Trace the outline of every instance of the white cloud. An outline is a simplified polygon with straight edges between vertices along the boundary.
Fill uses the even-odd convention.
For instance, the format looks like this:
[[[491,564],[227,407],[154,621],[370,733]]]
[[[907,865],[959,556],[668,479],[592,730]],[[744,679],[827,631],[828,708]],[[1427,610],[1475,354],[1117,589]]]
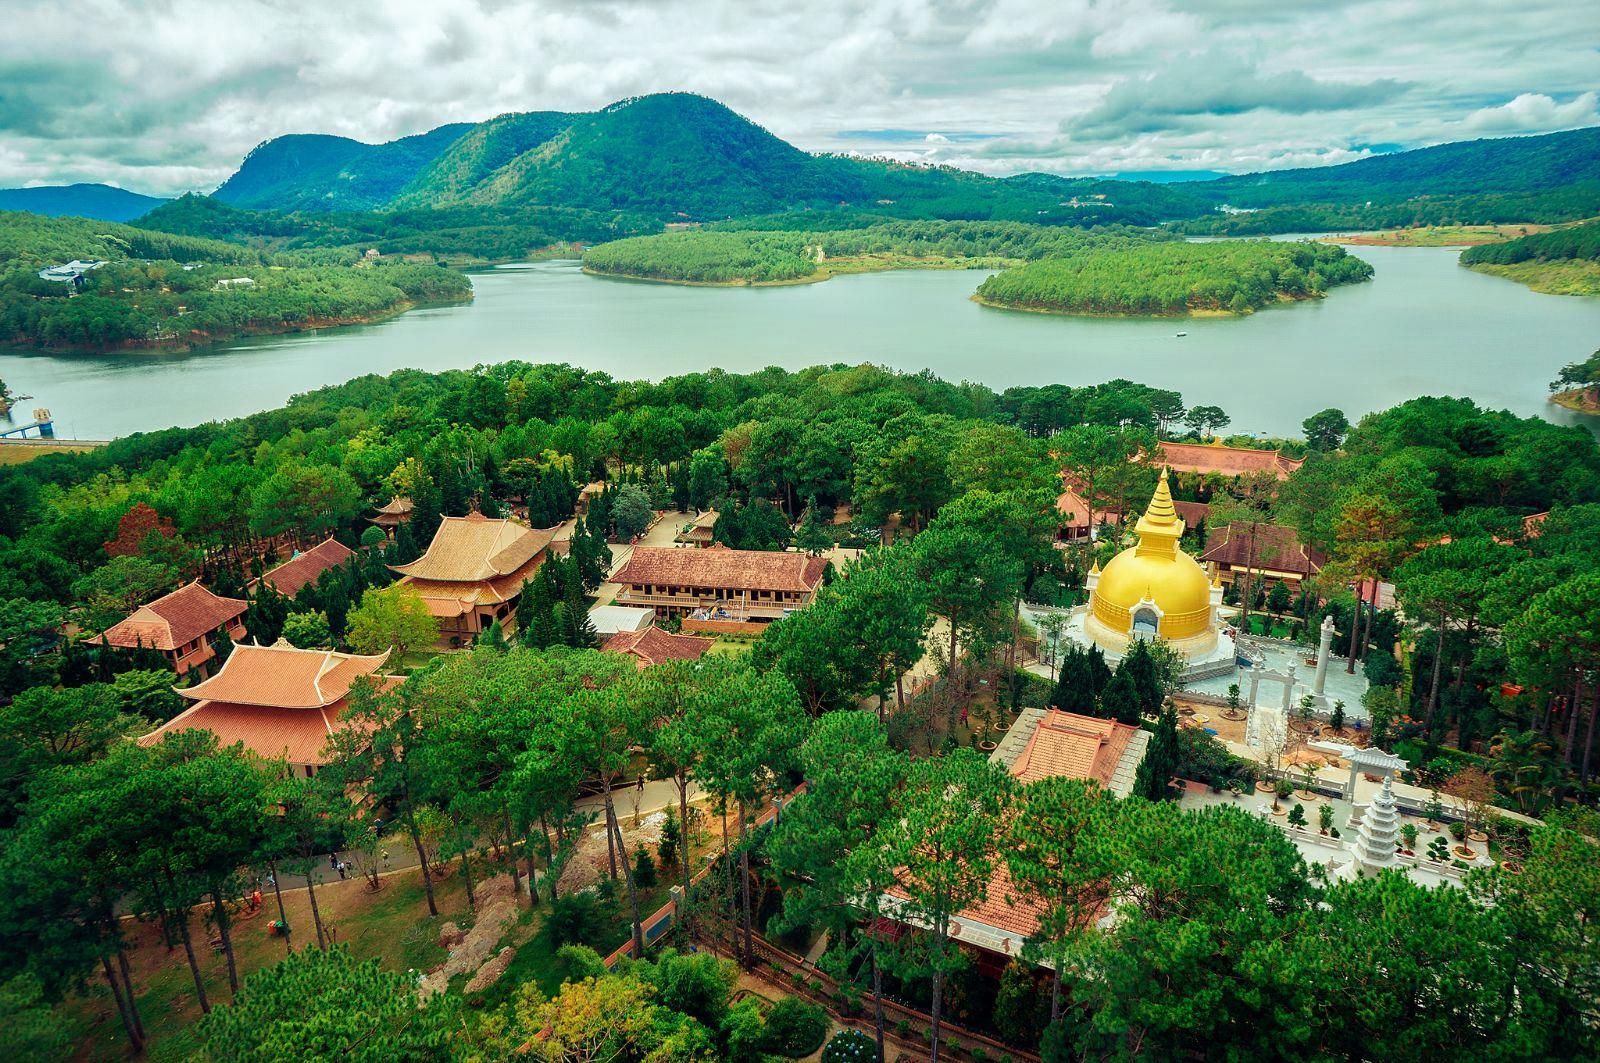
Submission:
[[[930,158],[1000,174],[1035,168],[1066,172],[1195,167],[1236,171],[1360,156],[1374,145],[1418,145],[1485,133],[1529,132],[1600,121],[1593,86],[1600,85],[1600,49],[1574,27],[1593,25],[1592,0],[1530,0],[1508,18],[1502,0],[1331,0],[1313,7],[1261,0],[870,0],[432,0],[340,4],[319,0],[91,0],[86,10],[51,0],[0,0],[0,185],[99,179],[158,194],[215,187],[260,141],[289,132],[329,132],[375,142],[514,110],[589,110],[629,95],[677,89],[710,94],[800,147]],[[841,135],[846,130],[885,130],[883,139]]]
[[[1534,132],[1551,131],[1600,124],[1600,98],[1594,90],[1576,96],[1563,105],[1544,93],[1523,93],[1503,105],[1483,108],[1473,112],[1464,124],[1471,129],[1487,132]]]

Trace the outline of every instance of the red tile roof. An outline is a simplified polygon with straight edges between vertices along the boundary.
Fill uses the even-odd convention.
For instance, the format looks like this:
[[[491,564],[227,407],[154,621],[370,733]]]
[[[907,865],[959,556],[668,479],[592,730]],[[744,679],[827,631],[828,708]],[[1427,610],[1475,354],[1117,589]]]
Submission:
[[[282,640],[271,646],[237,645],[216,675],[194,686],[177,690],[180,695],[194,701],[210,700],[245,706],[259,706],[295,709],[326,707],[345,697],[356,677],[376,674],[390,654],[361,656],[322,650],[298,649]]]
[[[1254,569],[1290,573],[1306,578],[1317,574],[1326,562],[1326,555],[1302,544],[1294,528],[1264,523],[1255,525]],[[1244,567],[1249,563],[1251,548],[1251,532],[1248,524],[1239,526],[1238,533],[1234,535],[1234,525],[1229,524],[1213,529],[1207,539],[1207,547],[1201,557],[1202,561]]]
[[[1011,768],[1011,774],[1024,784],[1045,778],[1062,777],[1097,781],[1103,786],[1108,786],[1131,737],[1138,729],[1118,722],[1051,709],[1044,717]]]
[[[695,660],[704,655],[714,643],[714,639],[671,633],[652,626],[636,631],[624,631],[613,634],[602,646],[603,651],[634,655],[638,660],[641,668],[672,660]]]
[[[238,743],[266,758],[284,757],[290,764],[324,764],[324,750],[332,733],[353,724],[347,719],[351,706],[347,696],[352,683],[361,676],[370,676],[380,689],[393,689],[404,677],[375,674],[388,655],[360,656],[313,650],[300,650],[281,642],[271,647],[237,645],[217,675],[194,687],[177,691],[197,704],[138,740],[141,745],[152,745],[171,732],[196,729],[212,730],[224,746]]]
[[[1174,499],[1172,503],[1177,514],[1184,522],[1187,529],[1192,531],[1197,524],[1208,519],[1210,508],[1207,503],[1191,502]]]
[[[708,548],[635,547],[627,563],[611,578],[613,582],[635,585],[673,586],[715,590],[811,592],[820,584],[828,561],[801,553],[737,550],[716,544]]]
[[[1085,486],[1075,477],[1063,472],[1062,479],[1063,489],[1056,502],[1056,508],[1063,516],[1062,527],[1080,530],[1091,528],[1103,523],[1116,524],[1120,522],[1120,514],[1112,511],[1102,510],[1091,513],[1091,508],[1081,493]]]
[[[297,554],[289,560],[266,572],[261,578],[261,582],[270,586],[280,594],[292,598],[306,586],[315,583],[322,573],[343,563],[355,553],[331,537],[315,547]]]
[[[1009,771],[1024,785],[1050,776],[1092,780],[1108,787],[1119,762],[1137,728],[1112,721],[1052,709],[1048,711]],[[1002,853],[982,899],[958,912],[957,917],[1024,937],[1034,934],[1047,907],[1016,890]]]
[[[1269,472],[1281,480],[1286,478],[1304,463],[1304,459],[1289,458],[1274,450],[1269,450],[1174,442],[1162,442],[1158,444],[1160,453],[1159,461],[1176,471],[1206,473],[1234,476],[1258,472]]]
[[[245,612],[248,603],[242,600],[219,597],[194,581],[138,609],[127,618],[107,629],[104,634],[88,641],[127,648],[145,647],[165,651],[173,651],[233,621]]]

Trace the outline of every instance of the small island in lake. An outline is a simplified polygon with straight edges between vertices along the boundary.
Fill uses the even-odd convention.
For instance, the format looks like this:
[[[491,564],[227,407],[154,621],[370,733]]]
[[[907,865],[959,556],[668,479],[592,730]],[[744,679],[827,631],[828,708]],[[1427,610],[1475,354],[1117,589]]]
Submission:
[[[1207,243],[1158,242],[1096,249],[1081,254],[1029,263],[990,277],[979,287],[974,300],[998,308],[1065,314],[1176,316],[1204,314],[1246,314],[1277,302],[1322,297],[1330,287],[1371,279],[1373,267],[1337,246],[1307,242],[1222,241]]]
[[[1566,409],[1587,414],[1600,414],[1600,350],[1596,350],[1587,360],[1564,366],[1550,386],[1552,393],[1550,401]]]
[[[893,221],[855,215],[834,218],[855,225],[826,229],[804,215],[779,215],[740,222],[738,228],[697,228],[615,241],[588,248],[582,257],[586,273],[681,284],[738,286],[812,283],[839,274],[904,269],[1000,268],[1047,257],[1075,254],[1093,248],[1172,238],[1122,226],[1086,229],[1015,222],[936,221]],[[808,220],[813,228],[786,228]]]

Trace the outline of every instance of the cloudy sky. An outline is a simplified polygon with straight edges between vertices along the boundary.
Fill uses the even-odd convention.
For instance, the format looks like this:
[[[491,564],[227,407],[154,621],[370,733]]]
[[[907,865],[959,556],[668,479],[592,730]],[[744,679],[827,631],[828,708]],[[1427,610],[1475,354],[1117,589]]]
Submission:
[[[104,181],[155,194],[212,189],[255,143],[290,132],[327,132],[376,141],[514,110],[588,110],[630,95],[678,88],[712,95],[802,148],[923,158],[998,174],[1037,169],[1069,174],[1199,169],[1234,172],[1345,161],[1396,148],[1600,124],[1600,5],[1593,0],[1208,0],[576,0],[0,0],[0,186]]]

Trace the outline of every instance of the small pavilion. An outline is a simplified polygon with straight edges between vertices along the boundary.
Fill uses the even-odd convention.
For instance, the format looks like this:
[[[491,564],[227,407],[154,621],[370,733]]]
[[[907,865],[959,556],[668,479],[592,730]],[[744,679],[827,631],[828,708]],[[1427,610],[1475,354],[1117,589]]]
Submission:
[[[376,508],[374,516],[367,518],[369,522],[383,529],[388,538],[393,538],[398,525],[410,522],[414,505],[410,498],[395,496],[387,503]]]

